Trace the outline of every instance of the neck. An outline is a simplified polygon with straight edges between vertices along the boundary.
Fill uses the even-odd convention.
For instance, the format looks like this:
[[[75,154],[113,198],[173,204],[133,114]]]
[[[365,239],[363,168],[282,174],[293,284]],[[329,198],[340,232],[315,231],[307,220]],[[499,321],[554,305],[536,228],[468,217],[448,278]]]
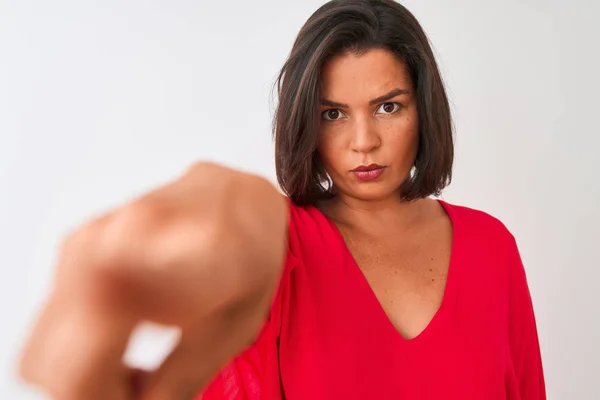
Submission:
[[[395,195],[384,198],[370,200],[355,198],[340,194],[323,207],[322,211],[331,219],[338,224],[343,225],[349,228],[358,230],[376,235],[383,234],[388,235],[391,233],[404,231],[418,220],[422,213],[422,206],[424,202],[420,200],[416,200],[408,202],[401,201],[400,197]]]

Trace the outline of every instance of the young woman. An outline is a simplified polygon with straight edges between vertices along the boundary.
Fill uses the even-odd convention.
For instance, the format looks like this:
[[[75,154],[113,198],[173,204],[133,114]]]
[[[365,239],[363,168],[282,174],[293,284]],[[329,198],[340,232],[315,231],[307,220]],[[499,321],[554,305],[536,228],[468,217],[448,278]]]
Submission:
[[[21,366],[24,378],[45,388],[58,399],[173,399],[196,398],[205,399],[485,399],[542,400],[546,396],[534,315],[526,279],[515,240],[500,221],[483,212],[432,199],[450,182],[453,154],[452,126],[446,93],[428,41],[418,22],[404,7],[390,0],[333,0],[315,12],[302,29],[278,78],[279,101],[275,124],[277,174],[285,199],[266,180],[216,165],[199,163],[176,181],[83,226],[65,241],[54,291],[25,349]],[[181,342],[160,369],[152,374],[133,371],[122,364],[122,356],[133,327],[143,319],[181,327]]]

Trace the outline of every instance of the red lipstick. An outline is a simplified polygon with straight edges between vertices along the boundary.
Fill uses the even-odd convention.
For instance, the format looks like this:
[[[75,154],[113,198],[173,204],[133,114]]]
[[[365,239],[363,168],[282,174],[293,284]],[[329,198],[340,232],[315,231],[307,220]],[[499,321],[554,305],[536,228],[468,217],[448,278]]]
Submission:
[[[385,167],[377,164],[371,164],[367,166],[360,166],[350,171],[362,182],[377,180],[375,179],[379,178],[384,171]]]

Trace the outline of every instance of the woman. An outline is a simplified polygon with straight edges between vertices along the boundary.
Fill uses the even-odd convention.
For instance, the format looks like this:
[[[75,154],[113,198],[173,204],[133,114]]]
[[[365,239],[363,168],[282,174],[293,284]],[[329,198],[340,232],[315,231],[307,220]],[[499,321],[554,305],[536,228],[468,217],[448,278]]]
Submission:
[[[26,347],[22,362],[23,377],[45,388],[58,399],[174,399],[191,398],[200,390],[200,399],[545,399],[544,381],[533,310],[525,276],[514,238],[500,221],[482,212],[432,199],[450,182],[453,154],[452,129],[447,98],[430,46],[418,22],[404,7],[390,0],[335,0],[317,10],[302,29],[279,77],[279,101],[275,124],[277,174],[285,199],[263,179],[219,166],[200,162],[176,181],[85,225],[64,242],[54,292]],[[143,319],[181,327],[181,343],[156,373],[131,371],[120,361],[133,327]]]

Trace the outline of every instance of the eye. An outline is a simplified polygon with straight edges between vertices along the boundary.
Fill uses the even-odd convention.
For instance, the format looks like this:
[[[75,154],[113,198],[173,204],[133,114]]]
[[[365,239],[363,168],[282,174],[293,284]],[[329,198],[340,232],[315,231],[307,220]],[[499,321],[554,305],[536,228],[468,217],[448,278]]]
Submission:
[[[322,114],[322,118],[328,121],[334,121],[341,118],[344,114],[341,110],[337,109],[331,109],[324,111]]]
[[[391,102],[386,102],[388,103],[384,103],[378,108],[377,113],[388,114],[392,114],[398,111],[401,107],[399,103]]]

